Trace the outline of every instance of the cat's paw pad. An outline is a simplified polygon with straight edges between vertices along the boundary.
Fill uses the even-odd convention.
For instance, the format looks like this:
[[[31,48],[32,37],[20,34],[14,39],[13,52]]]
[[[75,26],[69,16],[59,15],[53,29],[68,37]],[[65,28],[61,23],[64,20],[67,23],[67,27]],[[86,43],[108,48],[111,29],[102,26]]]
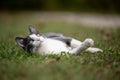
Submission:
[[[83,43],[87,46],[90,47],[94,45],[94,40],[90,38],[86,38],[88,39],[85,39]]]

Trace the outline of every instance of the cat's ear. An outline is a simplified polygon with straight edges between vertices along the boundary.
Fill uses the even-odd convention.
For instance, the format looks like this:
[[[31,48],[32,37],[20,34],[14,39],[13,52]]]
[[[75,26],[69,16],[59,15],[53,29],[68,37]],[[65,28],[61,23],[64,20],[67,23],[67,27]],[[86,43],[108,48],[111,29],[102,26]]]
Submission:
[[[24,47],[24,38],[20,37],[16,37],[15,40],[19,46]]]
[[[31,25],[29,25],[29,30],[30,34],[39,34],[39,32]]]

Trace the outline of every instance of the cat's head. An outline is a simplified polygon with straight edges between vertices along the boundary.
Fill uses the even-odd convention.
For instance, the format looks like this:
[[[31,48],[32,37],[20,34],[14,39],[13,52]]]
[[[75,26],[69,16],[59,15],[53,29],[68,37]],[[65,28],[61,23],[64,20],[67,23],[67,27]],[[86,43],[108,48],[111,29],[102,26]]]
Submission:
[[[15,40],[19,46],[23,48],[25,51],[30,52],[34,49],[33,48],[40,46],[41,42],[45,39],[44,38],[35,28],[33,28],[30,24],[29,29],[30,34],[24,38],[22,37],[16,37]]]

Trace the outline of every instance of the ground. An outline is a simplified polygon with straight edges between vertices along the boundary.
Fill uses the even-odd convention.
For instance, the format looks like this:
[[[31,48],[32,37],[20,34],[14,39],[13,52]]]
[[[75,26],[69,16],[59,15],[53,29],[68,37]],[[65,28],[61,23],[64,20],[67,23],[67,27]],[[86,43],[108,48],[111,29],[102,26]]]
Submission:
[[[117,27],[115,28],[111,27],[97,27],[94,25],[87,25],[71,23],[67,23],[63,21],[55,20],[55,22],[52,18],[50,22],[50,16],[48,21],[43,17],[37,13],[25,13],[21,12],[23,13],[1,13],[0,16],[0,80],[29,80],[81,80],[120,80],[120,41],[120,30],[119,25],[113,25]],[[97,52],[99,53],[92,54],[84,52],[78,55],[71,55],[64,53],[59,54],[61,55],[50,55],[42,56],[35,54],[29,54],[23,51],[15,42],[15,38],[16,36],[20,36],[25,37],[28,33],[28,25],[31,24],[37,28],[41,33],[50,32],[59,32],[64,34],[64,35],[73,37],[79,40],[83,41],[84,39],[89,37],[94,39],[95,41],[95,46],[100,48],[104,51],[103,53]],[[45,20],[42,21],[41,18],[43,19],[44,18]]]

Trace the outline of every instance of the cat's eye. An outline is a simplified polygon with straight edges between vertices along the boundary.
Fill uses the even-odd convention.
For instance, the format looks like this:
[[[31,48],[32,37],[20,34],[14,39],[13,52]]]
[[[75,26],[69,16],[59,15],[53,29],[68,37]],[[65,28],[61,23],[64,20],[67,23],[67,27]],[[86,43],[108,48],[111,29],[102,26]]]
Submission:
[[[33,43],[33,39],[32,41],[31,39],[29,43]]]

